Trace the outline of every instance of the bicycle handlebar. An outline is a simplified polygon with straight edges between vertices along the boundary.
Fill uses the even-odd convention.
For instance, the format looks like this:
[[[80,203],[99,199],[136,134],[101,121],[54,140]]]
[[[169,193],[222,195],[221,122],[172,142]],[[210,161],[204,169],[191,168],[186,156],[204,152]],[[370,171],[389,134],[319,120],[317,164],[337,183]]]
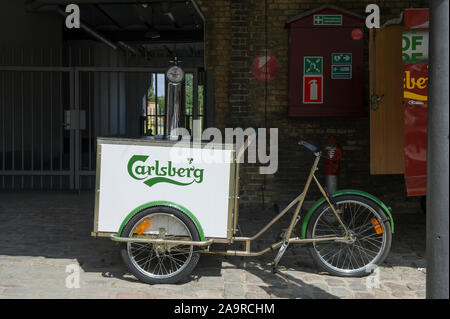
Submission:
[[[332,146],[327,145],[319,147],[303,140],[301,140],[298,144],[303,146],[312,152],[315,153],[321,152],[325,150],[329,150],[332,149]],[[325,157],[329,158],[330,155],[329,154],[325,154]]]
[[[302,140],[299,143],[299,145],[301,145],[305,147],[312,152],[317,152],[321,150],[320,148],[312,144]]]

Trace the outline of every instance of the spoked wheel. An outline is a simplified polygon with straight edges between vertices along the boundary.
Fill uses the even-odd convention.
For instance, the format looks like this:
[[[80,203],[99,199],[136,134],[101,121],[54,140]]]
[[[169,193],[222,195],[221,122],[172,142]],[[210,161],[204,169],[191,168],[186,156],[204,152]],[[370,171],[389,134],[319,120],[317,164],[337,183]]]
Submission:
[[[347,228],[352,236],[352,240],[346,241],[333,241],[315,242],[310,249],[313,259],[320,268],[331,274],[340,276],[357,277],[368,275],[379,265],[383,262],[389,252],[392,238],[391,229],[388,216],[378,204],[362,196],[352,195],[344,195],[336,198],[336,204],[339,215],[343,223]],[[323,203],[313,214],[307,228],[307,238],[333,237],[345,237],[344,229],[327,203]]]
[[[124,261],[135,276],[142,281],[151,284],[164,284],[175,283],[192,272],[199,259],[199,253],[194,251],[194,247],[190,245],[158,244],[143,243],[125,243],[121,251],[121,254]],[[183,213],[171,207],[166,207],[160,206],[147,209],[135,215],[125,226],[123,232],[123,237],[157,238],[169,240],[178,240],[199,241],[200,237],[197,229],[192,220]]]

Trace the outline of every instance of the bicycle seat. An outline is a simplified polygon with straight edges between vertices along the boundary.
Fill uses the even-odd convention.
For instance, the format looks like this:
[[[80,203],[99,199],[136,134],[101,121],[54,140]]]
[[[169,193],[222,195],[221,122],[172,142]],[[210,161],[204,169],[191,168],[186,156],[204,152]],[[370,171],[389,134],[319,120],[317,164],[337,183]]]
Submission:
[[[314,153],[321,151],[325,148],[324,146],[320,147],[317,146],[302,140],[299,143],[299,145],[301,145],[305,147],[309,150]]]

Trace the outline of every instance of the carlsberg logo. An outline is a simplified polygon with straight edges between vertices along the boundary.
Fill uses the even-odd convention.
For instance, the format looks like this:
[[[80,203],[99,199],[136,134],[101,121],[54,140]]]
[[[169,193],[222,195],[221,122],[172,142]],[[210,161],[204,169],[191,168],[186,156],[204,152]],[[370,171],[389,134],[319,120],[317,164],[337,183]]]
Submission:
[[[196,168],[192,165],[193,159],[191,158],[187,160],[189,166],[185,167],[175,167],[171,161],[165,162],[158,160],[151,161],[148,155],[135,155],[130,158],[127,166],[128,174],[133,178],[137,180],[145,180],[143,183],[150,187],[158,183],[169,183],[181,186],[186,186],[194,183],[202,183],[203,179],[204,169],[200,169]]]

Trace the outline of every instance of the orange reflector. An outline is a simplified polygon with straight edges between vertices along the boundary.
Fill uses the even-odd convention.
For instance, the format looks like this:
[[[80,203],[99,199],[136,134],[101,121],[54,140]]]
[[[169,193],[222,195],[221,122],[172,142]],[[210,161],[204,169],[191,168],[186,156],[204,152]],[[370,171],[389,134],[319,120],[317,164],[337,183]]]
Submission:
[[[374,228],[377,234],[382,234],[383,232],[383,230],[381,226],[376,218],[372,218],[370,221]]]
[[[149,220],[147,219],[143,221],[136,230],[136,233],[139,235],[141,235],[150,225],[151,224]]]

